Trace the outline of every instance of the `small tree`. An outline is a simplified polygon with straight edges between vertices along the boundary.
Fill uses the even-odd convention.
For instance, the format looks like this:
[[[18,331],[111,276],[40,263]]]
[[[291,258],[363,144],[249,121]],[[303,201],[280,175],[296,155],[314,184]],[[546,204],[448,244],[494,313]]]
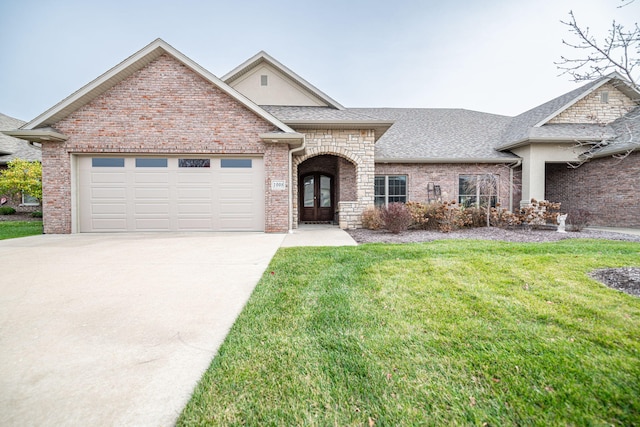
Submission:
[[[40,162],[15,159],[7,163],[8,168],[4,171],[0,171],[0,192],[15,197],[25,194],[31,196],[41,201],[42,199],[42,166]]]

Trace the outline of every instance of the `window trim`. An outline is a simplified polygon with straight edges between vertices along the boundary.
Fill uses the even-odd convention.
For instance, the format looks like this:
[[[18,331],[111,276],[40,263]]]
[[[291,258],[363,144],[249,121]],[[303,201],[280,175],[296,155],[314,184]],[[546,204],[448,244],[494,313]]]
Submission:
[[[37,198],[28,195],[23,192],[21,194],[21,206],[40,206],[40,202]],[[34,202],[27,202],[25,201],[25,197],[31,197],[36,201]]]
[[[392,201],[391,203],[397,202],[398,203],[406,203],[408,199],[408,175],[404,174],[391,174],[387,175],[374,175],[374,205],[377,207],[387,207],[389,203],[389,198],[404,198],[404,201]],[[389,195],[389,178],[396,178],[400,177],[404,178],[404,194],[400,195]],[[376,193],[376,189],[375,180],[378,178],[384,178],[384,194],[382,195]],[[384,198],[384,203],[378,205],[377,201],[382,197]]]
[[[500,175],[492,173],[462,173],[458,175],[458,205],[466,207],[473,207],[477,208],[483,206],[480,201],[483,199],[489,198],[489,205],[492,207],[496,207],[499,202],[500,190]],[[495,185],[495,194],[492,195],[488,194],[480,194],[480,188],[477,184],[477,177],[481,176],[493,176]],[[460,191],[460,182],[463,177],[474,177],[475,181],[474,185],[475,189],[475,194],[462,194]],[[464,203],[461,197],[470,197],[475,198],[475,201],[467,206],[465,201]]]

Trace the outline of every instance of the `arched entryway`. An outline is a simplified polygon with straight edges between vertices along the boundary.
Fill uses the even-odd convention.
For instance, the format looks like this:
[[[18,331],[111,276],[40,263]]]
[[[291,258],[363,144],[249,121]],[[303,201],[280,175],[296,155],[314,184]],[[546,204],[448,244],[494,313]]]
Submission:
[[[350,161],[340,156],[329,154],[321,154],[302,161],[297,167],[297,191],[298,197],[297,210],[299,223],[332,223],[337,222],[340,202],[357,200],[356,175],[355,165]]]

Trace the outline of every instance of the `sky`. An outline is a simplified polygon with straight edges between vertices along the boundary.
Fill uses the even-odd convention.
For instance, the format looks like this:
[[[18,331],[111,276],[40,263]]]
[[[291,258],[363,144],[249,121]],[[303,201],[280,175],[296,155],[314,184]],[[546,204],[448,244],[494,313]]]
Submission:
[[[233,1],[205,0],[110,0],[0,0],[0,113],[26,121],[33,119],[157,38],[161,38],[219,78],[262,49],[345,107],[461,108],[511,116],[516,115],[577,87],[568,75],[562,76],[554,63],[563,55],[576,55],[575,51],[562,44],[562,39],[572,39],[562,22],[573,11],[579,23],[589,27],[594,35],[605,35],[613,19],[629,27],[640,18],[640,0],[619,9],[622,0],[439,0],[237,0]]]

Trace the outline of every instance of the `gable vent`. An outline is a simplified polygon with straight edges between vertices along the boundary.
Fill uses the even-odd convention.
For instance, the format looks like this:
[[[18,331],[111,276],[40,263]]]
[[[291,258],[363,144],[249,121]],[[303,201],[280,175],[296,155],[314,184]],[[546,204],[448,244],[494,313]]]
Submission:
[[[267,86],[268,84],[268,76],[266,75],[261,75],[261,86]]]
[[[609,92],[607,91],[604,91],[600,92],[600,102],[603,103],[608,103],[609,101]]]

